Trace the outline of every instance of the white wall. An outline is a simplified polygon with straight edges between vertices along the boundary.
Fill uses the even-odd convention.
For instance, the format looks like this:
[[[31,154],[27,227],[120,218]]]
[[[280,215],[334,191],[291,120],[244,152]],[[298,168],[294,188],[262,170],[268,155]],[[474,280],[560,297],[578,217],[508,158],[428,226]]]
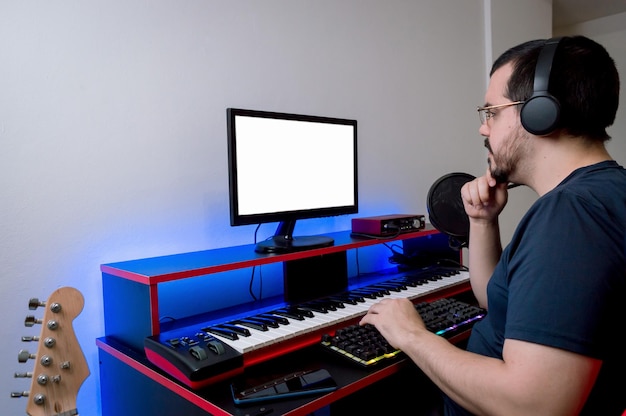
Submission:
[[[9,315],[0,326],[3,343],[0,356],[3,414],[21,414],[27,401],[9,399],[8,391],[28,390],[28,381],[11,378],[14,371],[33,366],[16,363],[21,335],[39,332],[22,326],[29,297],[46,298],[57,286],[77,287],[85,296],[86,306],[74,325],[92,373],[80,391],[78,406],[82,416],[98,414],[98,362],[95,338],[104,335],[100,263],[252,243],[254,226],[233,228],[229,224],[227,189],[225,109],[229,106],[351,118],[359,120],[360,215],[391,213],[425,213],[425,197],[432,181],[452,170],[470,170],[485,163],[474,107],[482,101],[484,68],[481,49],[483,33],[482,0],[447,2],[368,1],[356,0],[301,2],[275,0],[226,2],[209,0],[84,2],[67,0],[51,2],[4,1],[0,5],[0,202],[0,298]],[[349,217],[325,221],[302,221],[300,232],[350,229]],[[260,228],[264,237],[274,232],[275,225]]]
[[[621,105],[618,111],[615,122],[608,130],[609,134],[612,138],[608,143],[607,147],[613,158],[623,165],[626,165],[626,103],[626,95],[624,87],[626,84],[626,41],[626,13],[622,13],[611,16],[574,25],[556,28],[554,32],[555,36],[582,34],[589,37],[604,45],[615,61],[620,75],[621,87]]]
[[[525,23],[504,11],[516,2],[483,0],[453,1],[356,0],[300,2],[274,0],[225,2],[211,0],[86,2],[63,0],[55,1],[5,1],[0,4],[0,146],[0,300],[8,314],[0,326],[0,366],[6,374],[0,380],[3,414],[23,414],[27,401],[8,398],[8,391],[28,390],[29,381],[12,378],[12,373],[32,366],[16,363],[18,349],[37,350],[35,345],[22,345],[19,336],[38,332],[23,327],[29,297],[45,297],[59,286],[74,286],[84,294],[87,304],[74,326],[92,373],[79,392],[78,405],[82,416],[98,415],[98,358],[94,339],[104,334],[100,263],[252,243],[254,226],[230,228],[228,216],[225,109],[229,106],[351,118],[359,120],[360,216],[388,213],[426,213],[426,195],[431,184],[446,172],[459,171],[481,174],[486,163],[474,107],[483,102],[487,55],[485,33],[491,33],[496,50],[533,37],[525,30],[510,39],[484,21],[491,14],[523,28]],[[296,231],[319,232],[349,229],[349,216],[323,221],[302,221]],[[275,226],[263,226],[260,235],[268,236]]]

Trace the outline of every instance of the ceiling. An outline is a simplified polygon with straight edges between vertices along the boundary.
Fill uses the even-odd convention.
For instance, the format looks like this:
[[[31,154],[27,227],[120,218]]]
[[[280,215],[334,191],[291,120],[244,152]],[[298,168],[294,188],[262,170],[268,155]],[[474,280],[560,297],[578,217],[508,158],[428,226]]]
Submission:
[[[626,12],[626,0],[553,0],[553,26],[558,27],[565,26],[608,16],[621,13]]]

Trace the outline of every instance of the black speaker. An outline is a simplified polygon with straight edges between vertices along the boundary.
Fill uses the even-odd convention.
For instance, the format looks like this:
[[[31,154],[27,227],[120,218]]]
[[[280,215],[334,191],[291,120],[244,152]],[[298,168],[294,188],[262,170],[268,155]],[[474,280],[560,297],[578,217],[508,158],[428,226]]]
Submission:
[[[558,126],[560,118],[560,104],[558,100],[548,92],[550,75],[553,62],[556,51],[560,42],[561,38],[554,38],[547,40],[539,54],[535,71],[533,93],[531,97],[523,104],[520,115],[522,125],[529,133],[540,136],[547,135],[554,131]]]
[[[428,193],[427,202],[427,208],[431,224],[438,230],[449,237],[452,245],[459,247],[463,247],[467,246],[469,237],[469,219],[465,211],[462,200],[460,191],[464,184],[476,178],[468,173],[450,173],[443,176],[433,183]]]
[[[284,300],[291,303],[299,303],[316,299],[346,290],[348,286],[348,275],[347,256],[345,251],[340,252],[293,260],[283,262]]]

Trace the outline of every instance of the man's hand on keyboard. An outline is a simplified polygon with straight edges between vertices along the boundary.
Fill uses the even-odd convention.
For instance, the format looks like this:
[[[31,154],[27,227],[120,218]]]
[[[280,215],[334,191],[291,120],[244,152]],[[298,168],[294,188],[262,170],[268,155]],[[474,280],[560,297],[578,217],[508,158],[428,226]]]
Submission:
[[[407,339],[406,335],[410,332],[421,331],[428,332],[427,328],[412,302],[407,299],[384,299],[379,302],[371,306],[366,315],[361,319],[360,324],[363,325],[368,323],[374,325],[384,337],[394,348],[403,349],[402,343]]]

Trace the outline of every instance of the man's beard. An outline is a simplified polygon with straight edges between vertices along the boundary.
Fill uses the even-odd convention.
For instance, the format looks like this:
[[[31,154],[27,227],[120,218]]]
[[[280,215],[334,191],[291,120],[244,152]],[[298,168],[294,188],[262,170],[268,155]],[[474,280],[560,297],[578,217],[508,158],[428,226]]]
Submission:
[[[527,143],[526,136],[521,128],[518,128],[509,135],[504,141],[505,145],[499,150],[498,155],[494,154],[490,145],[488,137],[484,139],[484,145],[487,149],[490,156],[487,161],[491,175],[496,181],[496,183],[510,183],[510,175],[518,170],[518,165],[521,158],[524,153],[523,145]]]

